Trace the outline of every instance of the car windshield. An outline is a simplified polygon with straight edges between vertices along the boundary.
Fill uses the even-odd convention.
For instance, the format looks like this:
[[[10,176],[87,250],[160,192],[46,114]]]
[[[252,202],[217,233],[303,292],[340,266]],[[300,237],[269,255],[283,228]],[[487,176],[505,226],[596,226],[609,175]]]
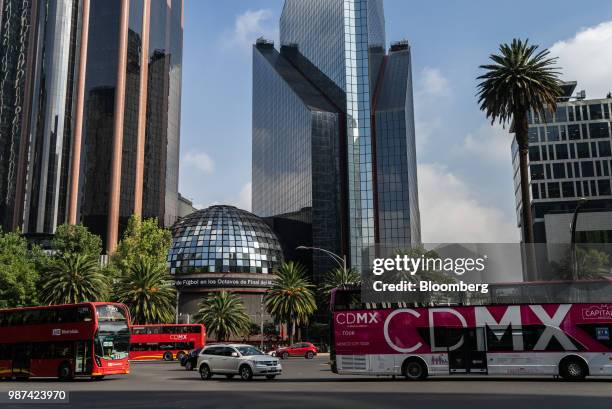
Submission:
[[[237,349],[240,353],[240,354],[244,356],[265,355],[265,354],[258,349],[254,347],[250,346],[239,346],[241,347],[237,347]]]

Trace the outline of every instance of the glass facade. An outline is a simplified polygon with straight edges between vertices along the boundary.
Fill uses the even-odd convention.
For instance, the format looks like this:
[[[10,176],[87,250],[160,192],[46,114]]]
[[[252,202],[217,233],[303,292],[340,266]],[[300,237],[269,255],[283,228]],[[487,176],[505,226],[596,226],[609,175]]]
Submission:
[[[23,195],[25,184],[29,123],[27,119],[30,106],[31,75],[29,53],[35,31],[36,9],[31,2],[20,0],[2,0],[0,4],[0,191],[0,226],[5,230],[13,230],[22,224]]]
[[[310,176],[311,203],[328,196],[328,191],[338,192],[337,213],[332,213],[339,226],[327,245],[316,246],[348,256],[351,266],[360,269],[369,263],[361,257],[375,244],[388,242],[408,244],[420,241],[418,198],[416,191],[416,172],[409,50],[401,61],[393,64],[388,78],[384,78],[385,44],[385,26],[382,0],[285,0],[280,22],[280,52],[304,77],[300,81],[314,86],[339,114],[338,128],[339,138],[327,147],[319,142],[313,144],[310,153],[303,151],[302,155],[311,155],[310,163],[314,172]],[[261,200],[271,195],[277,197],[282,209],[299,210],[287,205],[296,197],[283,193],[284,186],[271,177],[275,172],[261,173],[259,167],[277,168],[276,162],[263,160],[266,156],[257,152],[291,149],[286,141],[303,131],[301,126],[290,128],[282,123],[268,123],[269,133],[279,132],[280,137],[271,141],[260,136],[259,118],[294,115],[301,110],[286,104],[275,105],[281,94],[265,85],[271,81],[281,82],[282,75],[266,72],[273,80],[263,79],[262,70],[254,61],[253,129],[253,211],[266,216],[278,216],[281,212],[261,206]],[[377,89],[384,85],[388,90],[383,98],[388,100],[383,111],[375,112],[374,97]],[[338,171],[322,170],[315,158],[333,154]],[[313,185],[320,178],[325,179],[324,173],[337,176],[337,183],[318,190]],[[320,228],[314,217],[317,207],[313,205],[312,229]],[[381,132],[378,136],[372,124],[380,122]],[[399,100],[388,95],[392,89],[400,96]],[[381,174],[377,175],[377,161],[382,163]],[[316,277],[319,260],[312,266]],[[295,92],[300,100],[305,101],[305,96]],[[296,111],[282,115],[276,111]],[[376,144],[381,145],[381,152],[376,152]]]
[[[253,59],[253,190],[252,207],[254,212],[261,217],[270,217],[289,252],[299,245],[311,245],[339,252],[341,231],[339,150],[341,116],[336,107],[327,100],[302,74],[289,60],[295,58],[295,50],[285,49],[280,53],[270,44],[259,44],[254,48]],[[320,255],[313,255],[316,259],[313,268],[315,275],[322,274],[329,266],[328,260],[319,260]],[[305,241],[298,242],[296,236]]]
[[[28,171],[28,185],[25,201],[24,233],[54,233],[57,225],[66,222],[67,191],[68,173],[70,168],[73,96],[74,92],[76,38],[78,31],[79,2],[75,0],[58,0],[38,2],[38,10],[36,54],[32,69],[34,69],[31,122],[30,159]]]
[[[67,222],[73,145],[78,73],[82,34],[88,38],[83,107],[83,127],[78,175],[77,219],[106,241],[110,198],[119,196],[119,236],[135,210],[139,120],[141,113],[145,116],[145,143],[143,205],[142,217],[156,217],[162,225],[170,226],[178,216],[178,177],[183,19],[182,0],[153,1],[141,0],[90,0],[88,32],[83,34],[83,3],[78,0],[62,0],[18,1],[0,1],[2,12],[0,20],[2,76],[0,80],[0,195],[0,221],[7,231],[21,226],[26,233],[53,233],[57,225]],[[123,98],[124,110],[121,137],[120,190],[110,192],[112,152],[115,121],[116,96]],[[121,4],[127,4],[127,46],[119,50]],[[119,52],[126,54],[125,88],[117,95]],[[141,60],[143,54],[148,55],[148,83],[141,90],[141,76],[144,71]],[[150,6],[149,19],[144,26],[143,18],[146,3]],[[143,36],[148,26],[148,49],[143,51]],[[147,111],[141,109],[140,102],[146,95]]]
[[[181,67],[182,63],[182,0],[150,1],[147,89],[140,89],[141,61],[143,28],[142,24],[143,0],[131,0],[129,6],[125,103],[122,152],[119,230],[120,234],[127,225],[127,220],[134,211],[139,104],[140,93],[146,92],[147,101],[145,130],[143,203],[142,214],[144,218],[156,217],[162,225],[170,226],[177,219],[178,207],[178,161],[180,126]],[[115,91],[117,76],[120,0],[91,0],[88,55],[82,162],[83,169],[80,187],[80,219],[106,243],[108,208],[110,197],[110,171],[114,118]]]
[[[370,78],[371,72],[377,72],[377,67],[370,67],[370,51],[385,46],[384,19],[382,0],[320,0],[305,2],[297,0],[286,0],[280,22],[280,35],[281,45],[293,45],[298,47],[299,51],[345,92],[346,105],[341,108],[346,115],[346,132],[349,241],[351,264],[359,268],[362,264],[362,253],[364,249],[373,245],[376,240],[375,224],[372,132],[370,128],[371,116],[371,92],[375,78]]]
[[[173,227],[173,243],[168,255],[168,264],[171,274],[178,275],[182,274],[224,272],[269,274],[276,270],[282,261],[282,252],[280,242],[269,226],[261,219],[250,213],[231,206],[213,206],[197,211],[179,220]]]
[[[571,213],[576,209],[577,200],[583,197],[589,199],[587,208],[599,210],[612,210],[612,123],[610,113],[612,99],[560,101],[556,112],[542,117],[529,111],[529,161],[531,200],[534,212],[534,223],[537,242],[546,242],[544,231],[537,226],[544,223],[544,216],[549,213]],[[512,147],[517,215],[520,224],[521,205],[518,149],[515,141]]]
[[[404,247],[420,243],[420,217],[418,203],[417,178],[414,121],[412,98],[411,60],[410,50],[407,44],[393,47],[386,61],[376,101],[375,131],[376,151],[376,175],[379,242],[390,248]]]

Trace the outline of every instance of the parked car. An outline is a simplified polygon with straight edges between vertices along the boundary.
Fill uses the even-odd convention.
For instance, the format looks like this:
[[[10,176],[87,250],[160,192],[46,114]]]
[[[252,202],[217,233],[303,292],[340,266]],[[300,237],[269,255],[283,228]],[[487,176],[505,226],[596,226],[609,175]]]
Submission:
[[[198,348],[191,351],[180,359],[180,365],[184,367],[188,371],[189,371],[193,370],[196,366],[198,356],[202,349],[203,348]]]
[[[282,367],[278,358],[267,355],[251,345],[235,344],[219,344],[206,347],[199,353],[197,361],[197,367],[203,380],[209,379],[214,375],[224,375],[229,379],[233,378],[235,375],[239,375],[242,380],[250,380],[255,376],[264,376],[268,379],[273,379],[282,372]]]
[[[312,343],[308,342],[299,342],[287,347],[282,347],[277,349],[275,355],[276,357],[280,357],[282,359],[286,359],[291,356],[304,357],[307,359],[311,359],[315,357],[318,351],[316,347]]]

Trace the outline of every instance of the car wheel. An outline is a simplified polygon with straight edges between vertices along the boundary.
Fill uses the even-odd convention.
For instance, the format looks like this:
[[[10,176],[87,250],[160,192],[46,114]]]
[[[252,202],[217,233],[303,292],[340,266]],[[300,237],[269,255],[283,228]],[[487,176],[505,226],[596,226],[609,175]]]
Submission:
[[[58,371],[58,378],[63,381],[70,380],[74,377],[73,376],[70,366],[66,361],[59,366]]]
[[[308,351],[305,356],[306,359],[313,359],[314,355],[315,354],[311,351]]]
[[[165,352],[163,355],[163,360],[166,361],[172,361],[173,359],[172,353],[170,352]]]
[[[176,354],[176,360],[180,362],[183,358],[184,356],[185,358],[185,352],[181,351]]]
[[[91,379],[95,381],[102,380],[104,379],[104,375],[99,375],[95,376],[91,376],[93,377]]]
[[[186,362],[185,366],[185,370],[188,371],[192,371],[193,369],[193,364],[190,360]]]
[[[200,375],[202,380],[207,380],[211,378],[212,376],[212,374],[208,365],[206,364],[202,364],[199,369]]]
[[[286,352],[284,352],[281,354],[281,358],[283,359],[287,359],[289,356],[290,355]]]
[[[275,379],[276,375],[266,375],[266,379],[271,380]]]
[[[239,371],[241,379],[245,381],[251,380],[253,376],[253,373],[251,369],[248,365],[245,365],[241,366]]]
[[[227,374],[226,377],[228,379],[232,379],[234,378],[234,374]]]
[[[274,351],[270,353],[270,356],[275,357],[276,357],[276,352]]]
[[[419,360],[410,360],[404,364],[403,369],[403,374],[406,379],[411,380],[424,380],[427,376],[427,370],[423,363]]]
[[[559,372],[561,376],[565,379],[574,381],[581,380],[585,379],[588,373],[588,369],[584,363],[577,358],[570,357],[563,360],[560,364]]]

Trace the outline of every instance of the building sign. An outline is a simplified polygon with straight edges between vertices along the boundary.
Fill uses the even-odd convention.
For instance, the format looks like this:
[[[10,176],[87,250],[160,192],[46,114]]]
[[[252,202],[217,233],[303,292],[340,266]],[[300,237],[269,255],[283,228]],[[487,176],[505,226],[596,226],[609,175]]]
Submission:
[[[212,288],[261,288],[270,287],[274,284],[274,279],[264,278],[222,278],[209,277],[205,278],[199,278],[177,279],[175,281],[175,286],[183,288],[199,287]]]

